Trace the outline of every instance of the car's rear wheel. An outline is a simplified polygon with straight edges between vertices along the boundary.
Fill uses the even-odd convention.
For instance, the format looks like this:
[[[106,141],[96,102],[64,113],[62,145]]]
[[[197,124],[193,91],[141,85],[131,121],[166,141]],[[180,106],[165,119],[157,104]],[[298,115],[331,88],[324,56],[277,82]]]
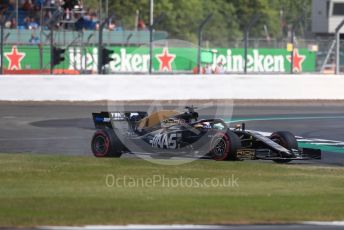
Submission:
[[[220,132],[216,133],[212,139],[210,146],[210,156],[215,160],[219,161],[232,160],[236,160],[237,158],[237,150],[241,147],[241,143],[239,137],[234,133],[230,131],[225,132],[227,133]]]
[[[102,129],[96,131],[92,139],[91,146],[94,156],[99,157],[120,157],[122,154],[121,144],[116,136],[116,135],[113,130],[107,129]]]
[[[278,144],[289,150],[296,149],[298,149],[298,143],[294,135],[291,133],[287,131],[281,131],[277,132],[273,132],[275,133],[271,134],[270,139],[271,139]],[[278,160],[274,160],[274,162],[279,163],[287,163],[293,160],[285,159],[276,159]]]

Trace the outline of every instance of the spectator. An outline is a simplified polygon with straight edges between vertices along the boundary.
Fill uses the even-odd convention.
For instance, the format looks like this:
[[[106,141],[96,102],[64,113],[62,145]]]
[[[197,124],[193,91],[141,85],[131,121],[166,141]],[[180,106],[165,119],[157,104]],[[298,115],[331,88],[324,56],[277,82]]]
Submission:
[[[29,29],[30,19],[29,17],[25,17],[24,20],[25,28],[28,29]]]
[[[33,9],[33,4],[32,6],[31,0],[25,0],[24,4],[22,5],[22,9],[25,11],[29,11]]]
[[[209,64],[208,62],[205,67],[205,74],[212,74],[212,69],[210,65]]]
[[[141,20],[143,19],[139,20],[138,26],[138,30],[146,30],[146,26],[143,20]]]
[[[4,0],[0,1],[0,12],[2,16],[2,13],[6,11],[9,6],[9,1],[7,0]]]
[[[70,9],[68,10],[72,10],[76,7],[74,6],[79,6],[80,4],[81,3],[77,0],[65,0],[63,5],[62,6],[65,10]]]
[[[99,21],[99,20],[96,13],[91,11],[89,12],[91,20],[91,25],[89,29],[95,30],[96,29],[96,25]]]
[[[89,9],[85,12],[83,9],[83,5],[82,0],[0,0],[0,19],[2,18],[6,11],[15,10],[15,3],[18,2],[19,6],[19,10],[17,16],[19,21],[8,19],[7,27],[13,28],[24,29],[38,29],[42,21],[44,26],[49,20],[53,12],[50,10],[43,10],[43,15],[41,15],[41,10],[43,6],[50,7],[56,7],[63,8],[65,11],[64,20],[76,22],[75,26],[78,30],[83,29],[93,30],[97,29],[97,23],[99,23],[98,15],[95,10]],[[111,31],[122,29],[114,23],[110,23],[107,28]],[[144,29],[145,27],[143,20],[140,24],[140,28]],[[67,28],[74,29],[74,26],[66,27]],[[69,23],[63,24],[65,25]]]
[[[34,34],[36,33],[34,32],[33,32],[29,41],[31,44],[39,44],[40,42],[40,40],[38,36]]]
[[[198,66],[195,66],[193,69],[193,73],[196,74],[198,74]],[[205,74],[205,68],[201,66],[201,69],[200,74]]]
[[[85,27],[85,23],[86,25],[84,18],[82,17],[80,17],[75,24],[75,29],[78,31],[83,30]]]
[[[218,63],[216,67],[215,66],[214,73],[217,74],[224,74],[224,67],[222,61],[221,61],[219,62]]]
[[[6,21],[5,24],[5,28],[7,29],[11,28],[12,24],[11,21]]]
[[[4,25],[5,27],[5,28],[9,29],[13,29],[17,28],[17,24],[15,18],[11,18],[13,19],[6,21]]]
[[[40,11],[41,9],[41,5],[39,4],[33,4],[32,7],[32,9],[36,12]]]
[[[38,29],[39,25],[35,20],[36,19],[32,18],[27,17],[25,20],[27,24],[27,28],[31,30],[36,29]]]
[[[7,0],[2,0],[4,1],[0,1],[0,20],[2,20],[2,18],[5,14],[5,13],[8,9],[10,5],[9,6],[9,1]]]
[[[49,0],[45,1],[46,6],[51,7],[53,7],[57,5],[55,3],[57,2],[54,0]]]
[[[65,10],[65,20],[70,21],[72,17],[71,18],[72,14],[71,16],[72,11],[68,8],[66,9]]]
[[[51,17],[51,12],[49,11],[45,11],[45,13],[43,17],[43,25],[46,25],[50,19]]]
[[[219,62],[219,67],[218,65],[219,69],[219,74],[224,74],[225,73],[225,69],[223,63],[221,62]]]
[[[42,6],[43,6],[45,2],[45,0],[34,0],[34,5],[39,7],[40,10]]]
[[[108,26],[108,30],[110,31],[114,31],[116,28],[116,24],[114,22],[110,22]]]
[[[15,4],[14,0],[8,0],[10,1],[6,1],[4,2],[8,2],[7,10],[10,11],[14,11],[15,9]]]

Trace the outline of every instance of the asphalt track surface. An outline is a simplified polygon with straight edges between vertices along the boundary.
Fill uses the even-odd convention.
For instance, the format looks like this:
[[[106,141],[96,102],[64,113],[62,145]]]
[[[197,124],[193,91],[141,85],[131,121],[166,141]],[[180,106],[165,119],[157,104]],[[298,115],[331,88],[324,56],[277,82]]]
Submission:
[[[92,156],[90,142],[95,129],[91,117],[91,112],[107,111],[109,107],[113,110],[147,111],[152,109],[151,105],[146,104],[125,106],[110,106],[103,102],[98,104],[76,103],[24,103],[0,102],[0,153],[30,153],[53,154],[75,155]],[[200,118],[220,117],[228,120],[234,120],[231,126],[245,121],[247,129],[271,132],[281,130],[287,130],[299,136],[306,138],[317,138],[344,142],[344,104],[338,104],[326,105],[313,103],[309,105],[297,104],[242,104],[238,103],[217,105],[207,103],[199,105]],[[321,163],[327,164],[344,165],[344,149],[342,153],[324,152]],[[177,107],[174,105],[162,105],[166,109]]]

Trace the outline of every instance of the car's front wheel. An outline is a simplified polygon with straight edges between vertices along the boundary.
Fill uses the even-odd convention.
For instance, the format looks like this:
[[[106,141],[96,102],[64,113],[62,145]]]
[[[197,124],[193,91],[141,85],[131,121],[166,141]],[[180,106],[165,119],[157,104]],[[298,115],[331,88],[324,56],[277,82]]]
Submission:
[[[271,139],[278,144],[289,150],[296,149],[298,149],[298,143],[294,135],[291,133],[287,131],[278,131],[280,132],[275,132],[271,134],[270,139]],[[278,160],[274,160],[274,162],[279,163],[287,163],[293,160],[285,159],[276,159]]]
[[[242,147],[241,146],[241,142],[238,136],[234,133],[230,131],[228,131],[224,133],[223,132],[219,132],[215,134],[211,141],[210,148],[210,155],[213,159],[218,161],[231,160],[236,160],[237,158],[237,150]]]

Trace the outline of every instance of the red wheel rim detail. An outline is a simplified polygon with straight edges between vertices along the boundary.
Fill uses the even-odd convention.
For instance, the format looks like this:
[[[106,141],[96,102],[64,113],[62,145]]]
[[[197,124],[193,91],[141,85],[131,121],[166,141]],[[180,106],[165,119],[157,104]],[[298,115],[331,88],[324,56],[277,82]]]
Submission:
[[[224,160],[228,157],[230,148],[230,143],[229,139],[227,135],[223,133],[219,133],[215,135],[211,143],[211,152],[214,160],[220,161]]]
[[[96,133],[94,136],[94,139],[92,148],[94,153],[97,157],[103,157],[107,155],[109,149],[110,143],[109,144],[109,139],[106,134],[101,131],[97,132]]]

